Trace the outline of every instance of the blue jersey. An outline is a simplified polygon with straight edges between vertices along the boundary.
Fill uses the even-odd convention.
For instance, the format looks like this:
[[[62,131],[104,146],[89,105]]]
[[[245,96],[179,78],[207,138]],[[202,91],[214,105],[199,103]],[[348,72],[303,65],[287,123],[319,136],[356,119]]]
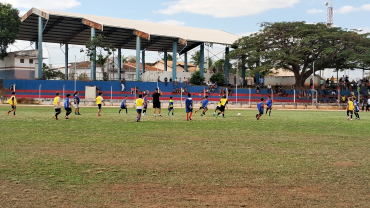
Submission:
[[[206,99],[205,98],[202,102],[202,107],[205,108],[207,107],[209,101]]]
[[[266,102],[267,107],[270,108],[271,108],[272,104],[272,100],[270,99],[269,98]]]
[[[145,95],[143,99],[144,103],[143,104],[146,109],[147,106],[147,97]]]
[[[77,104],[77,106],[80,102],[80,99],[76,94],[74,97],[74,104]],[[76,102],[77,100],[77,103]]]
[[[70,104],[69,103],[69,98],[66,98],[64,104],[64,108],[69,108]]]
[[[126,102],[126,99],[124,99],[121,103],[121,108],[125,108],[126,106],[125,107]]]
[[[265,103],[261,102],[257,105],[257,108],[260,112],[264,110],[264,104]]]
[[[186,108],[190,108],[191,110],[192,106],[192,102],[193,104],[192,98],[188,98],[190,97],[186,98],[185,102],[185,106]]]
[[[357,101],[356,100],[352,103],[354,103],[354,109],[356,112],[360,111],[360,107]]]

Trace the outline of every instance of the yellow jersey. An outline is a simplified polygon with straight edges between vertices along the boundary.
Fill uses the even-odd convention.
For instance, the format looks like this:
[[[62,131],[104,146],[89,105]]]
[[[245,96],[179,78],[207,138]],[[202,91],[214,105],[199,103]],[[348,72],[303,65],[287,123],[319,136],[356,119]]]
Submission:
[[[221,106],[225,106],[227,102],[227,100],[228,99],[224,98],[222,100],[221,98],[220,104],[221,102]]]
[[[353,111],[354,110],[354,106],[353,101],[348,101],[348,109],[349,111]]]
[[[54,98],[54,107],[56,108],[60,108],[60,101],[59,103],[60,97],[58,96]]]
[[[202,102],[200,102],[200,108],[204,107],[203,106]]]
[[[143,109],[143,105],[144,101],[142,98],[138,98],[137,100],[136,98],[136,103],[137,109]]]
[[[103,100],[104,100],[102,96],[98,96],[96,99],[97,104],[101,104]]]
[[[13,105],[13,103],[12,99],[14,98],[14,105],[16,106],[17,105],[17,101],[15,96],[13,94],[7,102],[12,105]]]

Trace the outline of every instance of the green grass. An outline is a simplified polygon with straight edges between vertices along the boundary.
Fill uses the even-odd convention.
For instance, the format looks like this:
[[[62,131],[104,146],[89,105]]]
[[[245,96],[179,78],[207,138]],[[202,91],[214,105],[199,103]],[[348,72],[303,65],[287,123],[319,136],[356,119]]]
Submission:
[[[0,117],[0,204],[5,207],[194,207],[202,206],[221,207],[365,207],[370,207],[370,166],[369,113],[360,112],[361,120],[347,121],[345,111],[273,111],[270,117],[265,115],[257,122],[255,118],[256,111],[248,110],[227,110],[225,119],[213,117],[210,110],[205,117],[200,117],[198,113],[193,115],[193,121],[187,122],[184,109],[175,109],[175,117],[167,116],[167,109],[163,109],[162,118],[154,117],[150,108],[147,117],[142,117],[142,122],[137,123],[134,108],[129,109],[129,115],[117,115],[118,108],[103,108],[102,117],[96,117],[97,108],[81,108],[81,116],[71,115],[70,121],[63,118],[64,110],[58,121],[53,120],[54,109],[50,107],[36,107],[18,106],[17,117],[5,115],[9,106],[2,105],[0,109],[3,113]],[[240,112],[242,116],[236,116]]]

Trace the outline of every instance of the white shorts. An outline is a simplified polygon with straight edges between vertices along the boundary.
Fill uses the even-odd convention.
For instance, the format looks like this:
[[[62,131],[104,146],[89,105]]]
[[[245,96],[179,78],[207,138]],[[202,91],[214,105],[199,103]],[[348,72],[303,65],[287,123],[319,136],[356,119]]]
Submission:
[[[76,108],[79,108],[79,105],[78,104],[74,104],[75,109]]]

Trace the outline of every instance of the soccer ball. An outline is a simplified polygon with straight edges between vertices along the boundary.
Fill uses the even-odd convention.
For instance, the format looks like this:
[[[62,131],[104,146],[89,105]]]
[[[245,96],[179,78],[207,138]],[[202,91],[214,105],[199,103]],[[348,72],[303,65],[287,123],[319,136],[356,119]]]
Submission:
[[[236,114],[239,116],[241,116],[241,113]]]

